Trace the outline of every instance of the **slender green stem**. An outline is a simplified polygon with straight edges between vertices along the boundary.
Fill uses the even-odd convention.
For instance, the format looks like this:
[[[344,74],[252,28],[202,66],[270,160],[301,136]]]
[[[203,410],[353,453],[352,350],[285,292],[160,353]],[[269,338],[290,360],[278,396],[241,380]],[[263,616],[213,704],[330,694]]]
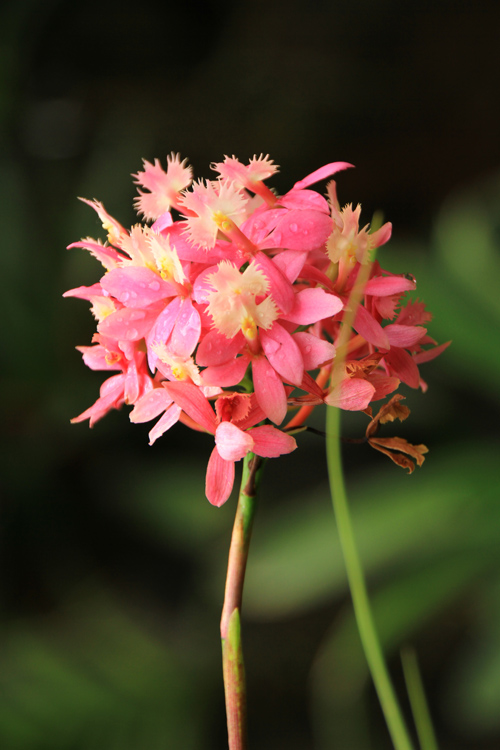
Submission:
[[[416,653],[413,648],[407,647],[401,650],[401,657],[404,675],[411,706],[421,750],[438,750],[438,746],[427,702],[419,668]]]
[[[389,676],[371,610],[362,567],[354,536],[344,483],[341,458],[340,439],[340,410],[334,407],[327,407],[327,450],[329,474],[333,505],[357,623],[363,647],[391,737],[396,750],[412,750],[412,746]]]
[[[224,601],[220,626],[222,645],[224,682],[229,746],[230,750],[246,750],[247,745],[246,734],[246,693],[244,665],[240,629],[240,620],[245,572],[254,517],[256,509],[258,488],[264,464],[263,460],[251,453],[244,458],[242,479],[236,514],[233,529],[229,554]]]

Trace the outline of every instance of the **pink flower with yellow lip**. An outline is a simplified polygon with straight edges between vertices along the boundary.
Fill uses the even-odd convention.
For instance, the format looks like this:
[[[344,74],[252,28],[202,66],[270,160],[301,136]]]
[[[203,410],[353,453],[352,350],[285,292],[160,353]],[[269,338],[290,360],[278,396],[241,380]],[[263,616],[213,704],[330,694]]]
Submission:
[[[305,371],[304,357],[307,356],[307,363],[312,369],[333,356],[335,350],[326,342],[314,348],[304,335],[295,338],[287,329],[294,331],[297,325],[309,325],[323,318],[330,317],[341,310],[342,304],[339,298],[320,289],[302,289],[293,295],[293,308],[278,322],[280,315],[276,303],[266,294],[270,285],[264,273],[252,262],[243,273],[229,263],[221,262],[216,273],[208,275],[208,284],[215,290],[207,292],[208,311],[213,320],[213,330],[205,336],[197,351],[197,363],[205,368],[202,377],[204,384],[230,386],[239,383],[251,362],[253,382],[257,399],[266,416],[277,425],[287,416],[287,397],[285,382],[301,388]]]
[[[192,183],[192,168],[186,165],[186,160],[181,161],[180,155],[172,153],[167,159],[167,172],[163,170],[158,159],[155,159],[154,164],[144,160],[143,164],[144,170],[133,175],[136,183],[150,191],[146,193],[139,190],[139,195],[134,201],[137,211],[147,219],[158,220],[173,207],[178,209],[180,193]]]

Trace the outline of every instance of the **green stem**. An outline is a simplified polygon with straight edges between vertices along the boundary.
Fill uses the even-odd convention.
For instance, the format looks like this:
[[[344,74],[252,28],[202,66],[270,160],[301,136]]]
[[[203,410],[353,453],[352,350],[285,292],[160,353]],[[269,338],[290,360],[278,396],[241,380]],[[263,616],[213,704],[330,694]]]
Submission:
[[[407,647],[401,651],[401,657],[406,685],[414,719],[421,750],[438,750],[438,746],[432,723],[419,668],[416,653],[413,648]]]
[[[224,601],[220,626],[222,645],[224,682],[229,746],[229,750],[245,750],[247,746],[246,733],[246,691],[244,665],[240,632],[240,620],[245,572],[253,523],[257,501],[257,494],[264,463],[261,459],[250,452],[244,459],[241,486],[233,529],[229,554]]]
[[[412,750],[412,746],[390,679],[380,643],[378,638],[370,605],[362,567],[354,536],[344,483],[341,458],[340,441],[340,410],[334,407],[327,407],[327,446],[328,466],[333,506],[357,623],[364,651],[392,740],[396,750]]]

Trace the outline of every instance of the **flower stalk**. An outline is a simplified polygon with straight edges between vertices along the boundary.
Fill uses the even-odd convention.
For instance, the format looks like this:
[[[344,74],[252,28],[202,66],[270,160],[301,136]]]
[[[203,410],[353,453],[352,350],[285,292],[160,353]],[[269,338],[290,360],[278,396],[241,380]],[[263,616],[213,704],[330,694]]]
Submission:
[[[229,750],[245,750],[247,746],[246,731],[246,692],[245,675],[240,626],[240,618],[245,574],[252,528],[257,504],[257,495],[261,476],[264,465],[264,460],[250,452],[244,459],[241,486],[230,546],[223,608],[220,627],[223,659],[223,671],[229,746]]]
[[[344,483],[341,463],[339,430],[340,422],[340,409],[329,407],[327,411],[327,452],[332,501],[356,619],[362,644],[371,674],[394,746],[398,750],[414,750],[398,704],[378,637],[370,604],[362,566],[355,539]]]
[[[327,407],[326,423],[327,441],[326,446],[329,477],[333,507],[357,624],[363,648],[394,747],[398,750],[414,750],[392,685],[377,632],[370,604],[360,556],[357,548],[349,509],[342,468],[340,436],[340,409],[333,407]],[[371,262],[361,266],[356,282],[350,294],[348,309],[337,342],[337,355],[330,386],[333,390],[337,385],[344,365],[346,346],[350,336],[354,319],[370,274]]]

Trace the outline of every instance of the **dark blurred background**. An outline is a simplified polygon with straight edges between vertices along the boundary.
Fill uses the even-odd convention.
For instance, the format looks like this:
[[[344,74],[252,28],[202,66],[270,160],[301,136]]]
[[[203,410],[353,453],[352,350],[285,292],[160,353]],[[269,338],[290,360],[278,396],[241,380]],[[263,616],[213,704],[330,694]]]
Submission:
[[[212,440],[179,426],[148,448],[148,425],[130,425],[126,409],[110,414],[92,430],[68,421],[95,401],[103,376],[85,368],[73,346],[89,344],[94,327],[86,302],[61,299],[65,289],[97,281],[102,267],[83,252],[64,248],[85,235],[105,237],[95,214],[75,197],[98,198],[126,227],[134,223],[132,174],[148,161],[177,150],[193,164],[196,177],[210,177],[209,163],[233,154],[244,160],[267,152],[282,168],[272,183],[280,193],[321,164],[344,159],[357,165],[337,178],[340,202],[361,202],[366,223],[379,209],[394,225],[393,239],[379,254],[383,267],[416,275],[419,295],[436,315],[429,332],[440,342],[453,339],[452,347],[422,370],[429,387],[427,394],[404,391],[413,414],[395,433],[431,448],[424,466],[410,477],[368,448],[350,445],[345,452],[349,492],[377,620],[404,709],[409,714],[399,653],[405,643],[416,649],[441,750],[492,750],[500,747],[500,522],[497,419],[499,410],[500,234],[500,6],[495,2],[314,2],[205,2],[76,3],[65,0],[4,0],[0,13],[0,200],[3,333],[1,350],[3,407],[1,498],[0,746],[5,750],[212,750],[226,746],[218,628],[235,497],[217,511],[204,498],[204,474]],[[268,463],[250,559],[243,625],[248,680],[251,750],[385,750],[391,746],[366,669],[352,615],[328,493],[323,439],[306,433],[295,454]],[[345,435],[363,435],[366,419],[351,415],[343,422]]]

